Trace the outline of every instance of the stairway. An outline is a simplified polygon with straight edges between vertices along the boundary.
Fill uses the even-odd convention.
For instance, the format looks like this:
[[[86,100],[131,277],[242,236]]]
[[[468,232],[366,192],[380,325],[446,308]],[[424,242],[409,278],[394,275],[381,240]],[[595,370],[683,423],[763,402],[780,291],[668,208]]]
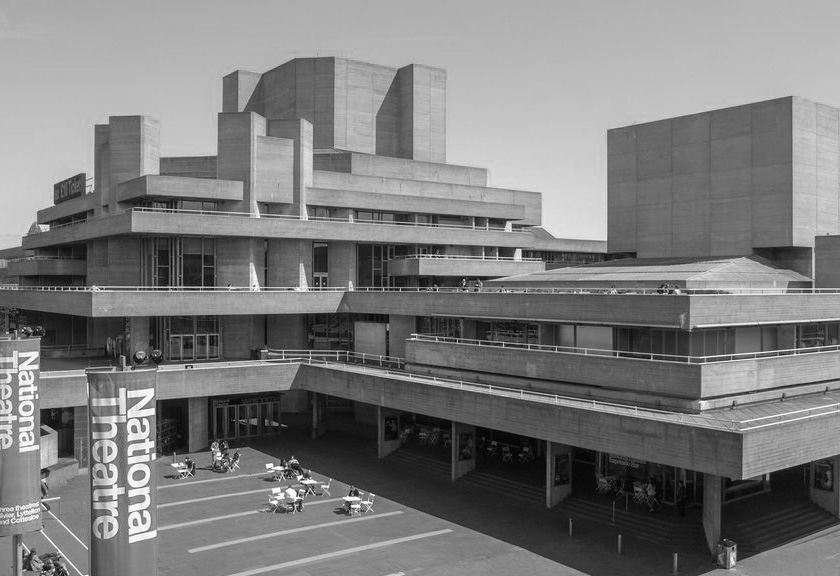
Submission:
[[[398,449],[391,453],[385,458],[386,462],[396,464],[401,467],[414,469],[424,472],[431,477],[447,480],[451,478],[450,466],[449,462],[424,455],[415,451],[403,449]]]
[[[839,524],[840,520],[809,501],[800,501],[782,504],[777,508],[764,513],[758,511],[749,518],[738,521],[733,524],[727,537],[736,542],[739,557],[749,556],[807,536]]]
[[[536,506],[544,506],[545,499],[544,488],[527,484],[489,473],[478,471],[472,471],[458,480],[458,484],[472,488],[500,494],[523,503],[532,504]],[[401,467],[415,469],[435,478],[448,480],[451,478],[450,463],[437,458],[430,457],[413,450],[399,449],[387,456],[386,460]]]
[[[705,536],[702,524],[702,511],[698,509],[690,509],[685,516],[679,516],[674,509],[669,507],[650,513],[646,507],[630,503],[629,510],[625,512],[624,501],[616,501],[615,522],[613,526],[613,501],[608,498],[572,495],[556,507],[562,515],[577,521],[593,522],[613,527],[616,532],[668,546],[672,551],[705,549]]]
[[[515,500],[522,503],[545,507],[545,487],[536,486],[485,472],[474,470],[459,479],[459,483],[474,489],[480,489],[499,494],[506,498]]]

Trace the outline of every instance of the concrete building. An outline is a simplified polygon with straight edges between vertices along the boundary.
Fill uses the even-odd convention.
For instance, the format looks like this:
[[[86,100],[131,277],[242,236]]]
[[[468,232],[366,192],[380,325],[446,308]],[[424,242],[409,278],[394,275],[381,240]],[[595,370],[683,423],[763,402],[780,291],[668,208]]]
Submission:
[[[445,72],[417,65],[396,69],[336,58],[295,59],[264,74],[239,71],[225,77],[216,157],[160,157],[160,126],[147,116],[113,117],[95,130],[94,185],[84,192],[84,175],[56,185],[55,204],[40,211],[22,246],[1,251],[7,283],[0,292],[7,330],[41,324],[43,350],[55,367],[159,348],[167,359],[159,375],[160,449],[202,450],[213,437],[242,441],[279,432],[284,418],[304,414],[315,438],[328,428],[332,410],[351,408],[356,419],[376,426],[381,458],[416,443],[445,450],[453,481],[480,468],[512,474],[516,465],[535,467],[547,506],[600,489],[633,491],[625,480],[654,478],[660,503],[675,504],[679,482],[685,483],[689,503],[702,507],[703,527],[710,548],[721,536],[721,509],[735,498],[774,489],[772,474],[799,466],[809,471],[808,495],[814,505],[840,516],[840,492],[832,479],[840,466],[840,344],[840,292],[812,288],[836,286],[836,270],[838,221],[837,112],[793,98],[613,130],[609,134],[609,238],[608,243],[554,238],[541,227],[541,201],[538,193],[490,187],[485,169],[445,164]],[[41,398],[45,420],[61,434],[58,451],[85,464],[85,372],[50,370],[46,359]],[[834,168],[818,169],[833,150]],[[660,287],[663,283],[680,285],[678,294]],[[635,257],[604,262],[610,254]]]

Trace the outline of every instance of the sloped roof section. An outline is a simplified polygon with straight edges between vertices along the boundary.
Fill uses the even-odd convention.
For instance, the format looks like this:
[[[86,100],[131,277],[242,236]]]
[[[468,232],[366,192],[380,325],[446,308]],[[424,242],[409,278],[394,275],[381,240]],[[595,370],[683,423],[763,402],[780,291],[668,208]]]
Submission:
[[[811,279],[796,272],[778,267],[766,259],[756,256],[695,259],[681,258],[639,259],[624,259],[556,269],[487,281],[488,285],[500,285],[546,287],[597,287],[606,288],[614,285],[620,288],[638,287],[653,288],[665,283],[692,289],[703,289],[727,287],[758,288],[777,288],[781,287],[802,288],[812,287]]]

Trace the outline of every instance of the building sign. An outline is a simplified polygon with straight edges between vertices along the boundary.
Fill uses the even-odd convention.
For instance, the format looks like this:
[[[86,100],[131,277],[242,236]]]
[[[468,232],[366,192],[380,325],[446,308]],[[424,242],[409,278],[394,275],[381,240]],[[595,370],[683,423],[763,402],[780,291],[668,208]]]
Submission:
[[[55,184],[54,185],[54,204],[59,204],[68,200],[82,196],[85,192],[86,184],[86,173],[81,173]]]
[[[627,467],[637,469],[642,465],[646,464],[646,461],[639,460],[621,455],[609,454],[609,463]]]
[[[124,371],[110,370],[88,370],[87,375],[89,386],[91,506],[90,576],[144,576],[157,574],[156,474],[155,470],[157,430],[156,425],[156,392],[157,370],[153,368]]]
[[[39,384],[40,339],[15,340],[9,339],[0,339],[0,537],[38,531],[42,526],[40,496],[40,417]]]

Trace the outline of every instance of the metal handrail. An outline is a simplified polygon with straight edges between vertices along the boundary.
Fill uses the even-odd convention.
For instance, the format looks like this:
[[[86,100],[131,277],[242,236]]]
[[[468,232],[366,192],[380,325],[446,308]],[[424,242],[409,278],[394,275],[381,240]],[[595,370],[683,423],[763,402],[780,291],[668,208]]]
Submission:
[[[8,260],[9,263],[17,262],[40,261],[67,260],[68,261],[83,261],[87,259],[84,257],[68,257],[52,256],[41,255],[37,256],[30,256],[20,257]]]
[[[577,347],[560,346],[471,339],[442,336],[431,334],[412,334],[410,339],[417,341],[430,341],[484,347],[505,348],[543,352],[591,356],[651,360],[687,364],[705,364],[743,360],[779,357],[785,356],[840,351],[840,345],[833,345],[802,348],[712,355],[706,356],[677,355],[661,353],[656,353]]]
[[[292,221],[321,221],[346,224],[366,224],[405,227],[440,228],[479,231],[485,232],[490,231],[517,234],[532,234],[531,230],[526,228],[520,229],[486,229],[468,225],[440,224],[429,223],[363,220],[349,216],[345,218],[325,217],[302,218],[296,215],[223,211],[215,211],[148,207],[134,207],[126,209],[115,211],[83,219],[50,226],[48,230],[35,233],[27,233],[26,236],[43,233],[68,227],[129,213],[142,213],[171,214],[222,217],[276,219]]]
[[[523,258],[492,256],[479,256],[450,254],[415,254],[395,256],[390,260],[426,259],[463,260],[488,261],[532,262],[542,262],[543,260],[539,258]]]
[[[512,287],[485,284],[480,292],[473,289],[464,291],[458,287],[440,287],[436,290],[429,287],[358,287],[259,287],[256,291],[314,291],[398,292],[426,292],[488,294],[575,295],[602,296],[606,295],[623,297],[656,295],[664,298],[680,296],[658,294],[656,288],[641,288],[615,292],[611,289],[552,288],[534,287]],[[826,296],[840,294],[840,288],[742,288],[726,288],[721,290],[709,289],[683,289],[682,296],[702,297],[783,295],[788,296]],[[36,291],[40,290],[57,291],[63,290],[80,291],[218,291],[253,291],[247,286],[223,287],[224,286],[196,287],[116,286],[33,286],[14,284],[5,284],[2,289]]]

